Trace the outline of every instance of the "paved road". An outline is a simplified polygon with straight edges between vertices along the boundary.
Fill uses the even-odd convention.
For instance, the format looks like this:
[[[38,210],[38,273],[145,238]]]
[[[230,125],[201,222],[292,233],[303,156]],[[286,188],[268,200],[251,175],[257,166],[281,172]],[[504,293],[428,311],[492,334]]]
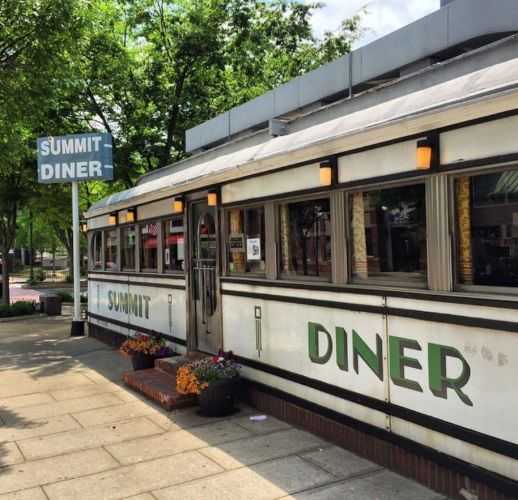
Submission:
[[[38,290],[25,289],[21,287],[21,283],[15,283],[10,285],[9,289],[10,291],[10,298],[12,302],[19,300],[34,300],[38,303],[41,292],[37,291]]]
[[[192,409],[167,413],[124,387],[121,382],[121,373],[130,368],[129,363],[112,348],[90,338],[68,338],[70,316],[31,319],[20,322],[0,324],[0,499],[155,499],[274,499],[278,498],[317,499],[433,499],[442,498],[430,490],[272,417],[262,421],[250,421],[253,409],[244,406],[230,418],[218,419],[201,417]]]

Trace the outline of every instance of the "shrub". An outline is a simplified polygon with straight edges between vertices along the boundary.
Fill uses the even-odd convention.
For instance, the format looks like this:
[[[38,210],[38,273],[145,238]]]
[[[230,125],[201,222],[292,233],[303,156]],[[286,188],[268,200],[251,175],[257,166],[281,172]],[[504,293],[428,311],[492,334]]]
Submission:
[[[47,277],[45,271],[41,268],[40,268],[35,271],[34,276],[36,282],[41,282],[45,281],[46,277]]]
[[[65,277],[65,282],[69,283],[73,283],[74,280],[73,275],[69,274],[68,273]]]
[[[74,301],[74,297],[72,292],[64,290],[60,290],[62,291],[56,291],[55,294],[62,298],[62,302],[72,302]],[[87,303],[88,301],[88,294],[86,293],[81,293],[80,296],[80,302],[83,303]]]
[[[13,303],[9,305],[0,304],[0,317],[11,317],[27,315],[34,314],[36,313],[36,303],[33,301],[20,300]]]
[[[55,292],[57,296],[61,297],[62,302],[73,302],[73,294],[67,291],[57,291]]]

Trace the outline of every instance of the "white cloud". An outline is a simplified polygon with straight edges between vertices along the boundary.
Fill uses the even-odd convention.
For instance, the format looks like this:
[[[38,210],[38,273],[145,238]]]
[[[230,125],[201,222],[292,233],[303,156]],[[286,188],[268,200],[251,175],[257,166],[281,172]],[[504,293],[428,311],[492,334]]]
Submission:
[[[363,26],[370,29],[355,45],[355,48],[366,44],[386,34],[396,30],[440,8],[440,0],[325,0],[325,7],[314,12],[312,22],[316,35],[320,37],[325,30],[335,31],[342,20],[352,16],[359,11],[365,5],[368,13],[364,18]],[[314,0],[305,0],[308,4]]]

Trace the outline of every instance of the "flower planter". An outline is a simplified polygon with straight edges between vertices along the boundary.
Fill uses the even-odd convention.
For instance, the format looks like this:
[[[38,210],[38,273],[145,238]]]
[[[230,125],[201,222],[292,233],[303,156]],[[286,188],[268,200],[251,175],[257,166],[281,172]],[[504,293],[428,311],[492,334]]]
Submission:
[[[234,409],[234,404],[239,381],[240,377],[236,377],[229,380],[220,380],[211,382],[198,396],[198,399],[201,413],[206,416],[224,416],[230,414]]]
[[[135,353],[131,358],[134,370],[138,370],[154,368],[154,363],[157,356],[147,354],[139,353]]]

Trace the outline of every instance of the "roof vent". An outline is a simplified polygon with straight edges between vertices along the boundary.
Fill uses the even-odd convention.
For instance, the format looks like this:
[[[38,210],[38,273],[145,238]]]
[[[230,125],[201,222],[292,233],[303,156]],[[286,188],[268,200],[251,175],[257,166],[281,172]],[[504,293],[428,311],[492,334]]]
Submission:
[[[269,134],[273,137],[281,136],[285,135],[289,132],[288,128],[288,124],[286,122],[276,119],[270,119],[269,122]]]

